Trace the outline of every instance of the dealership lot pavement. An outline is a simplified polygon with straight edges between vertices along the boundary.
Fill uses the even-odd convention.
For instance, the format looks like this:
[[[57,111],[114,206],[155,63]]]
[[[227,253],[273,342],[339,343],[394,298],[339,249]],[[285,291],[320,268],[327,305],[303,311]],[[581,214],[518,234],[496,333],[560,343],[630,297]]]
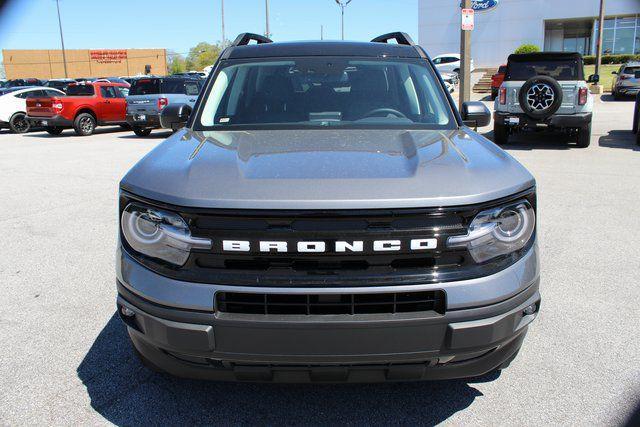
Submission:
[[[136,138],[131,132],[105,129],[90,137],[51,136],[41,132],[16,136],[0,130],[0,343],[0,424],[127,424],[432,424],[437,423],[491,425],[554,424],[621,424],[633,411],[640,411],[640,262],[637,243],[640,239],[640,151],[631,133],[632,102],[613,102],[608,95],[596,101],[592,142],[588,150],[569,146],[557,138],[518,138],[507,150],[527,166],[538,179],[539,207],[539,240],[542,252],[542,309],[516,362],[500,374],[469,381],[367,385],[289,385],[212,383],[182,380],[151,373],[135,360],[123,326],[115,315],[114,251],[117,233],[117,182],[127,169],[168,134],[155,131],[150,138]],[[491,136],[489,127],[479,130]]]

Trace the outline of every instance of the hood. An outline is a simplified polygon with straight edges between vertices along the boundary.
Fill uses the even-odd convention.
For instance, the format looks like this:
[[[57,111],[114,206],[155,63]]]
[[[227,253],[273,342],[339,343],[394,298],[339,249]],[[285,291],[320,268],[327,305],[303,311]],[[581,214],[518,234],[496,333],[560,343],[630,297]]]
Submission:
[[[120,188],[140,196],[178,206],[243,209],[356,209],[453,206],[479,203],[512,195],[536,185],[533,176],[512,157],[485,138],[467,128],[456,130],[355,130],[351,129],[275,130],[204,132],[183,129],[160,144],[135,165],[122,180]]]

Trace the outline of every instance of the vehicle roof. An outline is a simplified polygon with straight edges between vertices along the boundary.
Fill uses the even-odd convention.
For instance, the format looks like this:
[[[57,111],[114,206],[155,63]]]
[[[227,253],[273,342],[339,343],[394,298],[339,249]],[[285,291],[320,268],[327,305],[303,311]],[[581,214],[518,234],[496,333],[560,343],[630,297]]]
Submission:
[[[530,62],[543,60],[566,59],[571,59],[582,60],[582,56],[578,53],[574,52],[535,52],[537,53],[514,54],[509,55],[508,62]]]
[[[68,86],[83,86],[83,85],[87,86],[91,85],[98,86],[114,86],[125,87],[129,87],[129,85],[125,83],[121,83],[105,81],[83,81],[85,82],[80,82],[72,83]]]
[[[421,54],[412,46],[395,44],[372,42],[328,41],[300,41],[296,42],[279,42],[237,46],[229,48],[223,53],[223,59],[279,57],[321,56],[379,57],[392,57],[419,58]]]
[[[640,66],[640,61],[630,61],[624,64],[625,67],[634,66]]]
[[[22,87],[18,87],[20,88],[14,91],[19,92],[35,90],[55,90],[64,93],[58,89],[50,87],[42,86],[26,86]]]
[[[445,53],[432,57],[434,58],[446,56],[460,57],[460,54],[458,53]]]

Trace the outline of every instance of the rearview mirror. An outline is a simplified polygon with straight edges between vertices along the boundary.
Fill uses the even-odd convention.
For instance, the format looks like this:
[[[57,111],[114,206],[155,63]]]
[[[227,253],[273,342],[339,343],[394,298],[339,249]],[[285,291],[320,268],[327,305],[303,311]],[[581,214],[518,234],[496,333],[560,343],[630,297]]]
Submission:
[[[160,123],[163,128],[169,128],[175,131],[185,126],[192,111],[190,106],[186,104],[170,104],[164,107],[160,116]]]
[[[599,82],[599,76],[598,74],[594,74],[589,76],[587,82],[590,83],[594,83],[594,84]]]
[[[490,123],[491,117],[491,112],[485,105],[485,104],[479,101],[471,101],[462,103],[461,113],[462,119],[465,125],[476,128],[486,126]]]

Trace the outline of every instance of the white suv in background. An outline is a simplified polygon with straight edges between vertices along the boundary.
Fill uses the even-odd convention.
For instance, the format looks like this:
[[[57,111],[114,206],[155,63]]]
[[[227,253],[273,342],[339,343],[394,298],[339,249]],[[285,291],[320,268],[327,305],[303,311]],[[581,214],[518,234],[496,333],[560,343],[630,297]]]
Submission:
[[[454,53],[448,53],[446,54],[442,54],[434,57],[432,60],[435,65],[436,69],[440,72],[459,73],[461,65],[460,61],[461,59],[460,54]],[[473,71],[474,69],[474,63],[472,58],[470,64],[470,70]]]
[[[31,127],[30,123],[26,119],[26,99],[32,97],[44,97],[65,96],[64,92],[54,88],[46,87],[15,87],[11,88],[5,88],[0,90],[0,128],[8,128],[15,133],[24,133],[29,131]]]

